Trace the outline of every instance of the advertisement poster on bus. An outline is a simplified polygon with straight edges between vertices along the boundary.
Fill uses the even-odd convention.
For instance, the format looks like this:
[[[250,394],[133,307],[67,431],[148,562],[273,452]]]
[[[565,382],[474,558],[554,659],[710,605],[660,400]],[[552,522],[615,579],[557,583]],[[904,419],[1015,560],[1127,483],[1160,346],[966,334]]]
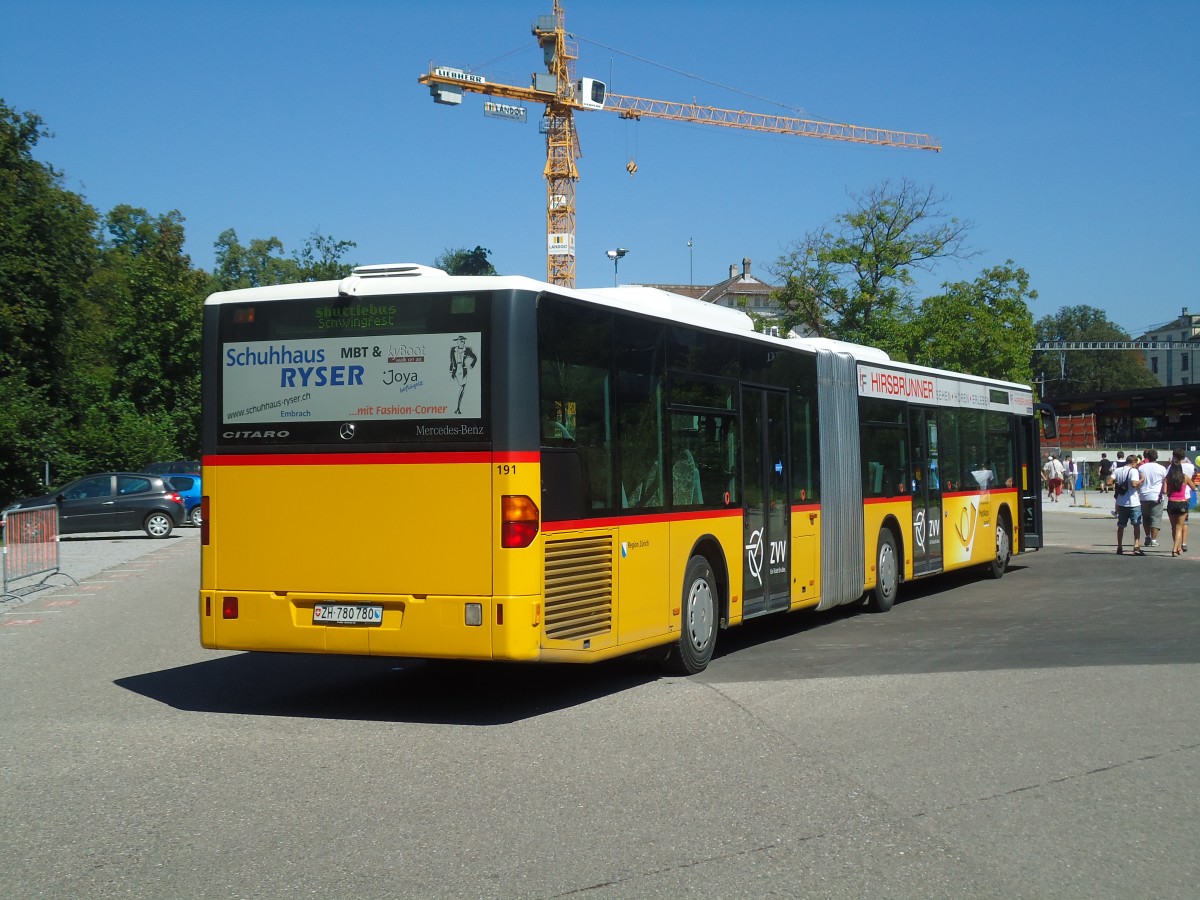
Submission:
[[[282,422],[374,420],[444,420],[477,419],[482,416],[481,364],[482,347],[481,332],[242,342],[226,343],[222,349],[222,422],[227,425],[242,422]]]

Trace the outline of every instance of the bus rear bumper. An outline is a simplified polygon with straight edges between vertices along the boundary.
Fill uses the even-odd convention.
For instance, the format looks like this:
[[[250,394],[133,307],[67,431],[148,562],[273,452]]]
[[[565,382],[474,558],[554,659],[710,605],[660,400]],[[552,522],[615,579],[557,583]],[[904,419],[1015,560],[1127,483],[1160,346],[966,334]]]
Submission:
[[[538,661],[542,628],[542,604],[539,597],[511,597],[379,595],[343,595],[202,590],[199,595],[200,644],[210,649],[493,660]],[[379,624],[315,624],[314,611],[319,604],[344,604],[382,608]]]

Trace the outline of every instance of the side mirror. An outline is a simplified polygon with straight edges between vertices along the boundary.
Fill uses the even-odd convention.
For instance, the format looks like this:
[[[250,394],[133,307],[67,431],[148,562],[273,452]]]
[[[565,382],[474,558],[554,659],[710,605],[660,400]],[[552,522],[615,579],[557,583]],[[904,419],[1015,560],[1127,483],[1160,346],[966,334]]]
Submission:
[[[1052,407],[1044,403],[1037,403],[1034,407],[1036,411],[1041,413],[1041,421],[1043,436],[1046,440],[1055,440],[1057,437],[1057,425],[1056,416]]]

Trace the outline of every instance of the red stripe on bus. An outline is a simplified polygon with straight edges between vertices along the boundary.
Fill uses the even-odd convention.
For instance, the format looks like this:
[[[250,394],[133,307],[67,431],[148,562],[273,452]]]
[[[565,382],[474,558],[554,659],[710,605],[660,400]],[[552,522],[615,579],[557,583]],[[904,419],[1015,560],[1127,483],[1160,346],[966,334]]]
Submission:
[[[912,503],[912,498],[905,496],[897,496],[893,497],[873,498],[864,498],[864,504],[871,505],[871,504],[892,503],[898,502],[907,503]]]
[[[655,524],[667,522],[690,521],[712,518],[722,518],[742,515],[743,510],[739,507],[734,509],[698,511],[644,515],[630,515],[578,520],[570,520],[550,522],[543,522],[542,527],[543,531],[558,531],[640,524]]]
[[[269,454],[234,454],[205,456],[202,461],[204,466],[277,466],[372,465],[386,464],[393,465],[485,463],[490,465],[493,461],[512,462],[535,462],[540,458],[538,453],[493,453],[486,451],[463,452],[355,453]]]

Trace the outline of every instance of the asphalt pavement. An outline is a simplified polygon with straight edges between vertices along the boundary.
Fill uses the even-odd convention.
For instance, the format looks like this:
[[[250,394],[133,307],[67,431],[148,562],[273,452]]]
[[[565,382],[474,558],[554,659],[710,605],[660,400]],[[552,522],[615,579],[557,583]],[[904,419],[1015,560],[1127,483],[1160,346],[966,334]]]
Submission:
[[[158,541],[133,533],[64,539],[61,563],[82,584],[44,589],[0,620],[0,895],[11,897],[464,897],[642,900],[648,897],[996,898],[1193,899],[1200,879],[1200,694],[1200,619],[1195,610],[1199,554],[1117,557],[1108,497],[1046,505],[1044,551],[1018,556],[999,582],[968,571],[902,586],[899,602],[886,616],[851,609],[759,619],[722,635],[710,669],[692,678],[663,677],[643,661],[619,660],[594,666],[530,666],[207,651],[196,640],[197,532],[190,528]]]
[[[65,588],[71,588],[101,573],[135,560],[182,546],[193,545],[198,549],[200,528],[184,526],[174,529],[167,538],[151,538],[142,531],[64,535],[59,538],[57,572],[16,579],[10,587],[11,595],[0,597],[0,613],[34,599],[39,599]]]

